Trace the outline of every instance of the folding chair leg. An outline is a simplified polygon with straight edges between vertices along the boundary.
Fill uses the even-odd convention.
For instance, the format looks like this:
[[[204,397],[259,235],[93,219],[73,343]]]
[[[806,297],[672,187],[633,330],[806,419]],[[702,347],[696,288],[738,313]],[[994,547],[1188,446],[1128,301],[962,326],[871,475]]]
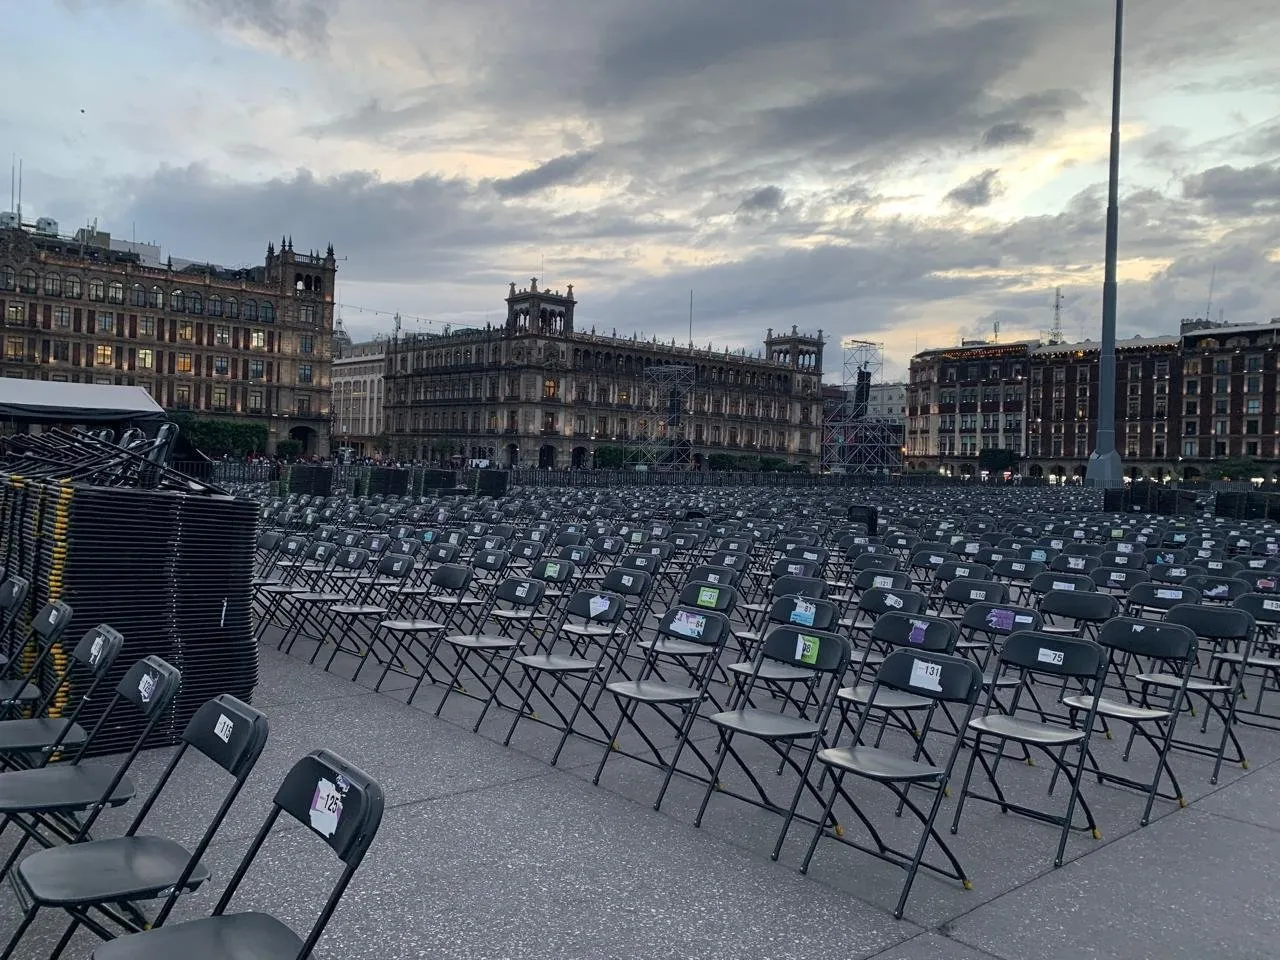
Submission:
[[[57,960],[61,955],[70,942],[80,925],[80,919],[73,917],[63,933],[53,951],[50,955],[49,960]]]
[[[15,950],[36,918],[40,908],[38,904],[32,904],[25,912],[19,925],[10,938],[3,951],[0,955],[0,960],[9,960],[13,955]]]

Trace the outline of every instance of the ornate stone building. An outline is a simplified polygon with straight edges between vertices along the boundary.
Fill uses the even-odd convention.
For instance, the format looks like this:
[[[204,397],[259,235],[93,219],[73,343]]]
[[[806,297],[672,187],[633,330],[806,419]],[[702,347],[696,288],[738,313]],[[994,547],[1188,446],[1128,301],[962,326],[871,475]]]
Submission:
[[[269,429],[269,450],[284,438],[302,442],[305,453],[327,455],[329,447],[331,339],[336,262],[332,246],[324,253],[295,253],[291,240],[282,240],[279,251],[270,243],[263,266],[232,269],[159,257],[159,247],[119,241],[96,229],[82,229],[73,237],[60,236],[52,220],[21,226],[10,216],[0,224],[0,311],[4,339],[0,370],[4,377],[144,386],[166,410],[261,423]]]
[[[527,289],[509,288],[505,324],[438,335],[410,334],[389,343],[386,372],[386,423],[394,456],[412,460],[489,459],[505,466],[589,467],[598,462],[602,448],[629,447],[647,458],[698,468],[713,454],[772,457],[817,467],[821,434],[822,337],[797,332],[767,335],[762,356],[695,348],[575,330],[573,286],[563,293],[539,289],[535,278]]]
[[[379,440],[384,431],[384,380],[387,340],[383,338],[355,343],[342,331],[340,324],[334,336],[334,355],[332,373],[334,432],[334,445],[338,448],[348,447],[356,456],[369,456],[377,452]]]

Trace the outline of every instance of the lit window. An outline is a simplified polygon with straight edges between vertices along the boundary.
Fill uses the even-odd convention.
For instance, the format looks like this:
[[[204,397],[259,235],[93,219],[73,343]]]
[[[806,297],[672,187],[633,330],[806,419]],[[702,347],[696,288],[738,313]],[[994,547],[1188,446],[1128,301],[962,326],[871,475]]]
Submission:
[[[248,406],[251,411],[257,412],[263,410],[263,392],[254,390],[249,392],[248,397]]]
[[[6,338],[5,345],[5,351],[6,359],[13,360],[21,360],[25,352],[25,342],[24,338],[20,336]]]
[[[189,408],[191,404],[191,389],[189,385],[182,384],[175,387],[175,405],[180,408]]]
[[[178,373],[191,373],[193,368],[193,358],[191,353],[178,353],[176,363],[176,369]]]
[[[230,344],[230,328],[224,325],[220,325],[215,328],[215,344],[224,346]]]
[[[186,342],[190,342],[194,340],[194,323],[191,321],[183,321],[179,323],[179,340]]]
[[[266,345],[266,339],[265,332],[261,330],[253,330],[251,333],[251,346],[255,349],[264,349]]]
[[[113,363],[114,357],[114,352],[111,345],[102,344],[95,347],[94,360],[95,365],[100,366],[109,366]]]
[[[181,290],[175,290],[170,293],[169,304],[170,311],[182,312],[185,307],[185,299]]]
[[[152,349],[148,348],[140,348],[137,352],[137,358],[136,365],[138,369],[153,369],[154,365],[154,354]]]
[[[212,391],[212,403],[215,409],[226,409],[228,405],[228,389],[224,386],[215,386]]]
[[[220,375],[224,376],[228,374],[229,370],[229,358],[225,356],[216,356],[214,359],[214,371],[215,375]]]
[[[264,361],[256,359],[249,362],[250,375],[250,379],[258,380],[264,378]]]
[[[163,290],[157,286],[153,286],[148,293],[147,304],[151,309],[163,309],[164,305],[164,297]]]
[[[6,322],[13,323],[22,323],[25,319],[25,305],[21,303],[10,302],[6,304],[5,317]]]

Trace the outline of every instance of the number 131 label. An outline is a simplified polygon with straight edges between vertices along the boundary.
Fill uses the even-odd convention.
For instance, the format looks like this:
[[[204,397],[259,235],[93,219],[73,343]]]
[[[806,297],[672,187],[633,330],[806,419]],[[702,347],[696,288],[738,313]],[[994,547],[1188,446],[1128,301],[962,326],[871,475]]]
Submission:
[[[913,659],[912,667],[909,681],[909,685],[938,692],[942,690],[940,681],[942,672],[942,666],[932,662]]]

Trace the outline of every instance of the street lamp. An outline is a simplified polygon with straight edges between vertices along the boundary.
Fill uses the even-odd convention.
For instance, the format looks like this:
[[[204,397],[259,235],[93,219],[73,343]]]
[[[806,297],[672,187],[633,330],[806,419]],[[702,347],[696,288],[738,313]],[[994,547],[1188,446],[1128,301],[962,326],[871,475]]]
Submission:
[[[1108,203],[1107,212],[1101,343],[1099,366],[1100,387],[1095,449],[1087,465],[1086,481],[1089,486],[1106,489],[1119,487],[1123,484],[1120,457],[1115,443],[1115,410],[1118,208],[1123,16],[1124,0],[1115,0],[1115,25]]]

